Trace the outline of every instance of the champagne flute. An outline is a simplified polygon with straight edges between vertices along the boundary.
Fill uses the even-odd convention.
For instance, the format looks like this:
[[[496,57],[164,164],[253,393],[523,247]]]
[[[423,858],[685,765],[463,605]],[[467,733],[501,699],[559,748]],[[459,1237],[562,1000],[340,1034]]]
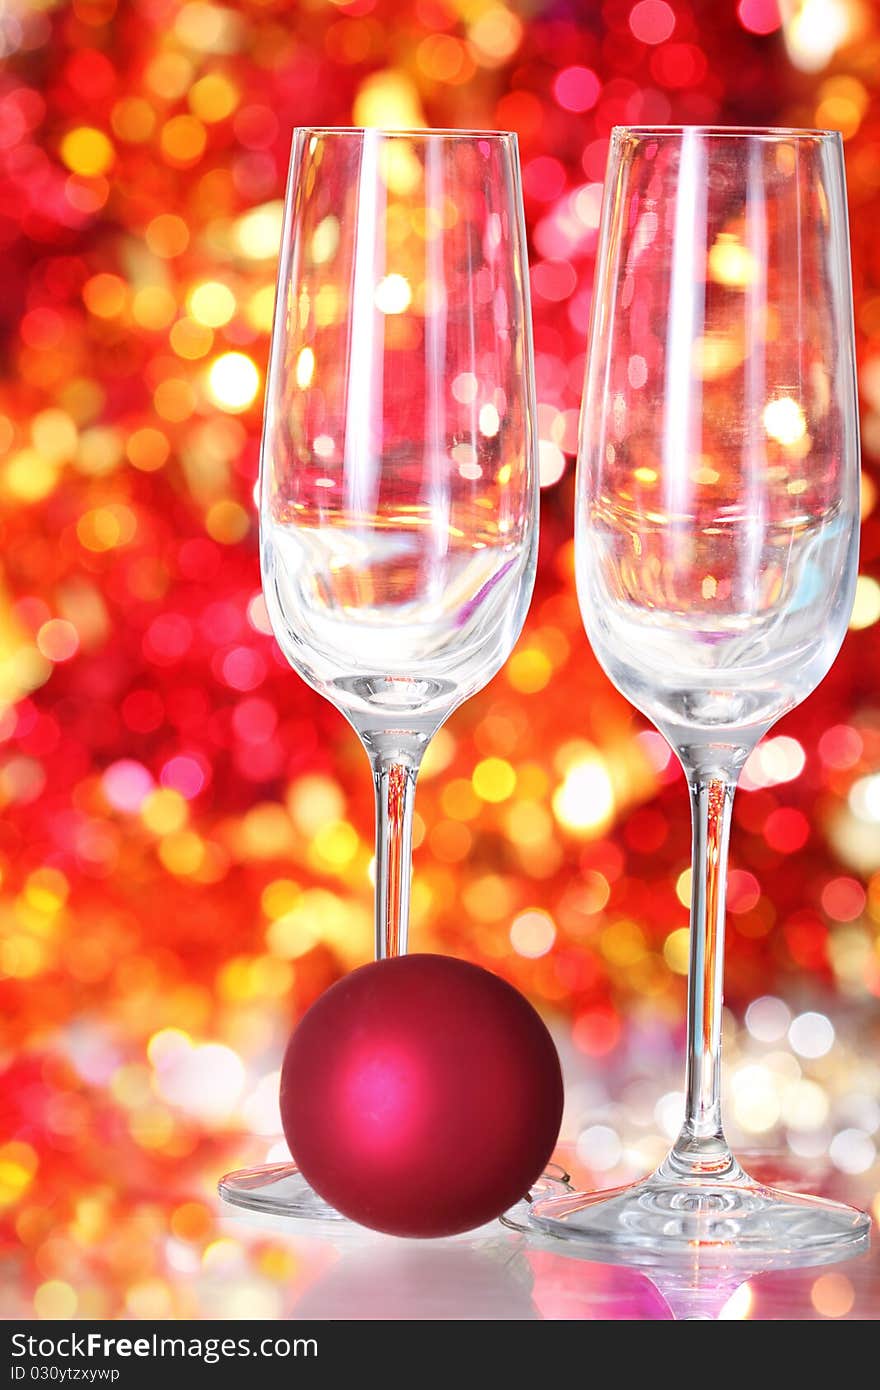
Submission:
[[[413,799],[420,762],[432,736],[457,706],[484,686],[504,664],[521,629],[533,589],[538,535],[537,451],[527,260],[516,136],[503,133],[312,128],[294,132],[265,410],[260,495],[263,590],[275,635],[292,667],[350,721],[371,760],[376,796],[375,950],[380,959],[406,951],[410,893]],[[220,1181],[221,1196],[239,1205],[286,1215],[336,1217],[289,1163],[235,1172]]]
[[[610,679],[663,733],[683,764],[692,796],[693,854],[685,1120],[680,1135],[655,1174],[629,1188],[538,1201],[530,1218],[540,1229],[621,1255],[663,1259],[677,1255],[826,1251],[860,1241],[870,1224],[866,1215],[848,1206],[768,1188],[748,1178],[730,1151],[720,1121],[720,1059],[725,883],[732,800],[740,770],[753,747],[774,722],[806,698],[828,672],[845,634],[853,600],[858,555],[859,467],[851,282],[841,138],[836,132],[670,127],[614,130],[609,157],[581,426],[576,511],[576,565],[580,607],[591,644]]]

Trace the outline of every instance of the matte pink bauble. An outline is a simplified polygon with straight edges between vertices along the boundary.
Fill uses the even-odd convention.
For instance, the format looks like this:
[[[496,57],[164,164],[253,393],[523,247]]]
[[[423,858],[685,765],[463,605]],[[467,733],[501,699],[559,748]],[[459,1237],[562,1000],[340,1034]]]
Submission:
[[[419,954],[379,961],[354,971],[323,994],[302,1019],[288,1044],[281,1079],[281,1110],[286,1138],[301,1172],[318,1194],[345,1216],[380,1231],[413,1237],[444,1236],[475,1228],[503,1213],[526,1194],[552,1154],[561,1122],[563,1089],[559,1058],[547,1028],[529,1002],[509,984],[476,966],[445,956]]]

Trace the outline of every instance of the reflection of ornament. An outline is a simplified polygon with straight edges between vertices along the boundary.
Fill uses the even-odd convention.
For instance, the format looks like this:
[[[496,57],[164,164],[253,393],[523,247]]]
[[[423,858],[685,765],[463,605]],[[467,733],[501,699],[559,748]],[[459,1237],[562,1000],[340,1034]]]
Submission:
[[[282,1073],[281,1107],[286,1137],[298,1165],[313,1188],[338,1211],[362,1224],[399,1235],[424,1236],[448,1235],[487,1223],[519,1200],[540,1174],[556,1143],[563,1101],[561,1070],[551,1037],[531,1005],[504,981],[465,962],[442,956],[416,955],[379,961],[354,972],[325,993],[304,1017],[289,1043]]]
[[[585,1260],[572,1244],[555,1241],[539,1246],[532,1237],[528,1244],[528,1259],[534,1276],[533,1299],[543,1319],[557,1321],[643,1321],[670,1320],[670,1307],[653,1283],[640,1270]]]
[[[470,1241],[427,1246],[383,1241],[362,1233],[355,1249],[350,1241],[340,1241],[339,1257],[327,1273],[314,1282],[290,1310],[296,1319],[410,1320],[432,1319],[505,1320],[534,1320],[540,1316],[531,1297],[532,1279],[529,1261],[522,1244],[504,1239]]]

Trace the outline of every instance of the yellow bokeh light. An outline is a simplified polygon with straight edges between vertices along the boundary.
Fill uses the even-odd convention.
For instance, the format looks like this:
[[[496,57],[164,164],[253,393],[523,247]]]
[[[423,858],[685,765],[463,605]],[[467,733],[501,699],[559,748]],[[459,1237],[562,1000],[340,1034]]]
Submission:
[[[298,355],[295,370],[295,377],[297,385],[300,389],[306,389],[312,382],[315,369],[315,355],[311,347],[303,347]]]
[[[250,210],[236,221],[233,231],[236,246],[242,255],[253,260],[270,260],[276,256],[280,245],[283,216],[283,204],[280,199],[260,206]]]
[[[402,274],[392,273],[385,276],[376,287],[374,298],[376,306],[383,314],[392,315],[404,312],[411,302],[412,298],[412,292],[409,282]]]
[[[142,1108],[138,1107],[129,1118],[129,1129],[134,1140],[142,1148],[149,1150],[162,1150],[174,1135],[174,1122],[172,1116],[164,1106],[151,1104]]]
[[[196,116],[182,114],[173,117],[165,123],[160,134],[160,147],[166,161],[178,167],[187,167],[197,162],[203,153],[207,142],[207,134],[203,124]]]
[[[25,449],[16,453],[9,458],[4,471],[3,480],[6,489],[17,499],[23,502],[34,502],[42,500],[52,492],[58,479],[58,471],[55,463],[34,449]]]
[[[163,419],[171,423],[177,423],[189,418],[195,409],[196,402],[195,393],[190,382],[184,378],[172,377],[159,383],[153,394],[153,400],[156,413]]]
[[[520,846],[531,847],[547,844],[552,838],[553,831],[552,820],[548,811],[538,802],[522,800],[512,805],[506,819],[506,831],[513,843]]]
[[[315,773],[300,777],[292,784],[287,797],[287,807],[293,823],[303,835],[313,834],[316,828],[342,819],[345,808],[344,797],[338,785],[326,775]]]
[[[492,403],[485,403],[480,409],[478,419],[480,433],[485,437],[490,438],[498,434],[500,426],[500,418],[496,406]]]
[[[480,800],[475,791],[472,782],[463,778],[454,778],[443,787],[440,799],[444,813],[450,818],[465,821],[474,819],[479,815],[481,807]]]
[[[146,69],[145,80],[150,90],[169,101],[175,101],[184,95],[191,85],[193,76],[193,64],[184,54],[170,50],[157,53]]]
[[[82,431],[79,437],[76,461],[77,469],[82,473],[92,476],[99,476],[113,471],[119,464],[123,456],[123,437],[120,431],[112,426],[96,425]]]
[[[554,813],[562,825],[575,832],[588,832],[598,830],[609,823],[614,809],[614,793],[609,774],[604,762],[597,757],[578,762],[569,768],[563,781],[554,793],[552,801]]]
[[[266,333],[271,331],[274,319],[275,289],[273,283],[261,287],[253,293],[248,301],[245,312],[248,323],[259,332]]]
[[[816,72],[826,66],[839,46],[848,36],[851,23],[848,0],[799,0],[799,4],[792,7],[793,12],[787,13],[783,33],[788,54],[795,66],[806,72]]]
[[[98,553],[110,550],[130,542],[136,533],[136,518],[129,508],[121,506],[105,506],[89,510],[80,517],[76,528],[78,540],[87,549]]]
[[[186,360],[197,360],[207,355],[214,343],[213,331],[189,317],[183,317],[173,325],[169,337],[170,346],[176,355]]]
[[[243,353],[232,351],[223,354],[212,363],[207,378],[208,391],[213,402],[226,412],[237,413],[247,409],[253,402],[258,392],[260,384],[259,372],[251,359]]]
[[[273,920],[284,915],[292,910],[301,895],[301,888],[292,880],[283,878],[271,881],[263,890],[261,896],[261,907],[266,916]]]
[[[512,57],[522,41],[523,25],[519,17],[502,4],[492,4],[480,14],[468,27],[468,39],[474,55],[482,67],[500,67]]]
[[[710,278],[720,284],[733,288],[743,288],[754,280],[756,273],[756,264],[753,254],[734,235],[727,233],[720,233],[709,251],[708,264]]]
[[[646,946],[644,933],[637,923],[623,919],[608,926],[601,934],[600,943],[602,953],[611,964],[626,969],[631,967],[643,960],[646,954]]]
[[[35,448],[41,455],[53,462],[58,463],[69,460],[75,455],[78,441],[78,433],[74,420],[66,411],[51,407],[36,414],[31,423],[31,438]]]
[[[806,433],[806,421],[803,410],[799,403],[791,397],[780,397],[771,401],[765,406],[762,417],[764,426],[768,435],[784,446],[793,446],[803,439]]]
[[[171,1215],[170,1228],[173,1234],[180,1240],[198,1242],[210,1235],[214,1225],[213,1211],[205,1204],[195,1201],[187,1201],[176,1207]]]
[[[205,528],[211,538],[223,544],[231,545],[240,542],[250,529],[250,515],[242,505],[233,499],[218,499],[208,509],[205,519]]]
[[[214,72],[208,74],[197,81],[187,94],[187,101],[193,114],[208,123],[220,122],[227,118],[238,106],[240,98],[238,89],[231,79],[222,73]]]
[[[525,694],[535,693],[545,688],[552,676],[553,666],[547,654],[538,648],[530,647],[514,653],[508,664],[506,672],[508,681],[518,691]]]
[[[54,914],[65,904],[69,893],[69,883],[63,872],[52,866],[43,866],[29,874],[25,884],[24,895],[29,906],[42,913]]]
[[[136,291],[132,301],[132,315],[138,325],[152,331],[158,331],[168,326],[177,314],[177,302],[172,292],[162,285],[147,285]]]
[[[234,317],[237,306],[235,295],[227,285],[219,281],[210,280],[200,283],[191,290],[187,300],[187,306],[190,314],[196,321],[205,326],[214,329],[224,326]]]
[[[416,47],[416,63],[423,74],[434,81],[452,83],[456,83],[467,79],[473,73],[473,62],[464,44],[451,34],[427,34]]]
[[[417,86],[405,72],[393,69],[386,69],[372,74],[364,80],[355,98],[353,109],[353,121],[357,126],[378,127],[388,130],[417,129],[426,125]]]
[[[60,147],[60,155],[63,162],[73,173],[86,177],[94,177],[104,174],[111,166],[114,159],[114,147],[105,133],[93,127],[81,126],[67,133],[62,139]]]
[[[844,139],[849,139],[858,131],[865,109],[846,95],[829,95],[817,104],[815,115],[816,122],[824,128],[838,130],[842,133]]]
[[[509,762],[497,757],[489,757],[478,763],[472,775],[472,782],[475,793],[481,800],[491,803],[499,803],[509,798],[514,792],[516,785],[516,772]]]
[[[180,877],[190,877],[197,873],[204,861],[204,843],[199,835],[190,830],[182,830],[165,836],[159,843],[158,852],[162,864],[174,875]]]
[[[114,132],[120,139],[132,144],[145,143],[155,130],[156,116],[151,104],[142,97],[130,96],[123,98],[114,105],[111,112],[111,124]]]
[[[33,1304],[36,1316],[43,1320],[64,1320],[72,1318],[76,1311],[78,1302],[77,1293],[69,1283],[56,1279],[51,1279],[39,1285],[34,1293]]]
[[[122,278],[110,273],[102,272],[93,276],[85,282],[82,291],[83,300],[89,312],[96,317],[110,319],[116,317],[122,313],[128,301],[128,287]]]
[[[159,1278],[151,1278],[132,1285],[127,1291],[125,1300],[126,1308],[134,1318],[148,1320],[172,1319],[174,1315],[174,1304],[171,1291]]]
[[[860,630],[871,626],[880,619],[880,583],[871,576],[860,575],[857,580],[853,607],[848,627],[854,630]]]
[[[0,942],[0,970],[9,978],[29,979],[41,974],[48,964],[47,952],[43,943],[31,937],[7,933],[6,939]],[[2,1163],[0,1164],[0,1193],[3,1185]]]
[[[315,858],[334,869],[346,868],[356,857],[359,847],[359,838],[355,829],[349,822],[342,820],[328,823],[320,827],[313,836],[312,849]]]
[[[679,874],[676,883],[676,895],[679,901],[683,906],[688,907],[691,901],[692,885],[692,870],[689,866]]]
[[[162,213],[153,218],[148,224],[145,231],[146,244],[153,253],[163,259],[172,259],[183,253],[189,244],[190,235],[188,226],[184,219],[173,213]]]
[[[821,100],[816,108],[815,119],[822,127],[840,130],[844,139],[849,139],[856,133],[870,105],[870,95],[863,83],[856,77],[842,73],[831,77],[822,83],[820,90]]]
[[[0,1208],[11,1206],[20,1198],[30,1185],[38,1167],[38,1156],[34,1149],[28,1144],[22,1141],[12,1141],[0,1146]]]
[[[159,788],[150,792],[144,800],[140,814],[145,827],[157,835],[166,835],[175,833],[183,829],[187,822],[189,813],[186,799],[178,792],[169,788]]]
[[[318,938],[319,924],[313,924],[300,909],[296,908],[290,913],[273,920],[266,932],[266,943],[272,953],[287,959],[294,959],[307,953],[313,949]]]
[[[684,927],[676,929],[669,933],[664,942],[663,949],[663,956],[670,969],[675,973],[687,976],[689,965],[690,933],[688,928]]]
[[[147,426],[136,430],[130,435],[125,448],[126,456],[135,468],[147,472],[156,471],[164,465],[170,453],[170,445],[166,435],[155,427]]]
[[[869,475],[863,471],[860,480],[860,514],[863,521],[872,513],[877,500],[877,486]]]

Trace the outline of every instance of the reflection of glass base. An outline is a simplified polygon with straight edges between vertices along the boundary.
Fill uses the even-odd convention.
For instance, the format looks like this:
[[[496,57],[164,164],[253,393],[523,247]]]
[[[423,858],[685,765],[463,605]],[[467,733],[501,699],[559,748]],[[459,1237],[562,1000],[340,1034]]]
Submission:
[[[871,1218],[855,1208],[821,1198],[786,1192],[757,1183],[743,1174],[734,1180],[677,1179],[658,1173],[630,1187],[537,1200],[529,1210],[530,1225],[539,1232],[576,1243],[598,1259],[625,1260],[647,1265],[669,1259],[710,1257],[731,1263],[771,1254],[822,1252],[866,1242]]]
[[[290,1162],[238,1170],[223,1176],[218,1185],[219,1196],[228,1203],[254,1212],[314,1222],[344,1223],[347,1219],[321,1199],[306,1181],[294,1163]],[[501,1218],[506,1224],[517,1230],[527,1230],[530,1206],[535,1201],[570,1193],[569,1176],[559,1165],[549,1164],[530,1192]]]

